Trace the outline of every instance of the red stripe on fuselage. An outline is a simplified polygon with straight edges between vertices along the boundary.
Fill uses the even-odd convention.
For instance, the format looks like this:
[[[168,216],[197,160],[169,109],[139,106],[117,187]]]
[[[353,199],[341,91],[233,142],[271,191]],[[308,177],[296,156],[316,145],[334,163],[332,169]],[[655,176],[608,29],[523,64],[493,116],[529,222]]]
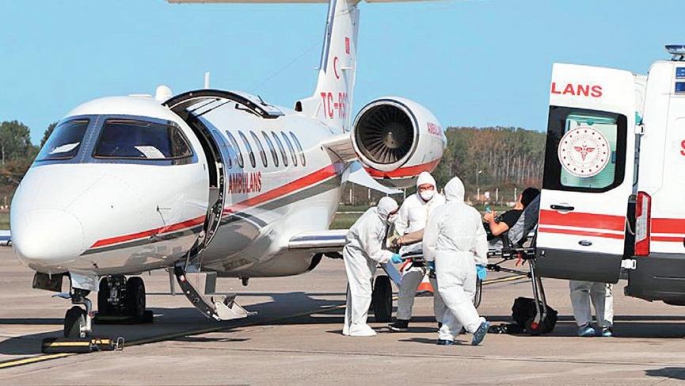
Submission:
[[[237,211],[252,207],[312,185],[334,176],[343,170],[340,164],[332,164],[315,172],[305,176],[292,182],[257,196],[248,199],[232,206],[224,209],[224,214],[237,212]],[[104,239],[98,241],[90,248],[96,248],[126,242],[159,234],[184,229],[203,224],[205,220],[205,215],[197,218],[189,220],[166,227],[134,233],[132,234]]]
[[[224,209],[224,214],[233,213],[247,208],[256,206],[263,203],[283,196],[304,188],[314,185],[338,174],[342,171],[341,164],[332,164],[294,181],[264,193],[233,205],[233,206]]]
[[[129,241],[137,239],[170,232],[180,230],[187,228],[191,228],[204,223],[205,219],[205,216],[199,217],[165,227],[156,228],[156,229],[139,232],[127,235],[114,237],[100,240],[93,244],[90,248],[96,248]]]
[[[589,228],[618,231],[624,231],[625,217],[621,216],[587,213],[570,212],[563,214],[553,210],[543,210],[540,211],[539,220],[540,225],[547,225]]]
[[[413,177],[425,171],[429,172],[435,169],[439,163],[441,159],[437,159],[428,163],[396,169],[392,171],[386,172],[377,170],[369,167],[365,167],[365,169],[369,174],[371,176],[375,178],[400,178]]]

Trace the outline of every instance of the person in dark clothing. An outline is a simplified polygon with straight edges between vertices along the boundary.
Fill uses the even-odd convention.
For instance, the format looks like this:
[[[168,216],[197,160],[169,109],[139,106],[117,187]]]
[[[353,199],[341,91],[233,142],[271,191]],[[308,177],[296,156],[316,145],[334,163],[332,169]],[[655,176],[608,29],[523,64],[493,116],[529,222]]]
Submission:
[[[525,209],[540,193],[538,189],[531,187],[524,190],[519,196],[514,208],[505,212],[498,217],[496,212],[489,212],[485,214],[483,218],[486,228],[488,227],[492,236],[499,236],[514,226]]]

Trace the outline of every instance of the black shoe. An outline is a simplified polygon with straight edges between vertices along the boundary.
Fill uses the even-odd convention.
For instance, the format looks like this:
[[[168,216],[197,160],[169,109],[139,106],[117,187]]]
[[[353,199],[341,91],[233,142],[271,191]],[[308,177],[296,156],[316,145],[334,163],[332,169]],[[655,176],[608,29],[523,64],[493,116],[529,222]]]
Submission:
[[[453,340],[444,340],[440,339],[437,341],[437,345],[453,345],[455,344]]]
[[[393,323],[389,324],[388,326],[391,331],[398,332],[404,332],[408,331],[408,325],[409,321],[407,320],[396,319]]]
[[[442,327],[443,323],[439,322],[436,324],[438,325],[438,329],[440,329]]]

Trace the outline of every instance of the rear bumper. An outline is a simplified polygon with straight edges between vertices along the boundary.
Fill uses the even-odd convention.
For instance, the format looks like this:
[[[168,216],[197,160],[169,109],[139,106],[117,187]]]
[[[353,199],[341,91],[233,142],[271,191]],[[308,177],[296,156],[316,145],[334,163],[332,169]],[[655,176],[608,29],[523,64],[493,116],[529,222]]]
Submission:
[[[621,270],[621,264],[622,256],[618,255],[582,252],[547,248],[537,248],[536,257],[536,270],[539,275],[543,277],[597,282],[614,283],[618,282]]]
[[[650,301],[661,300],[670,304],[681,305],[685,305],[685,256],[676,254],[669,254],[655,255],[653,254],[647,257],[637,256],[633,257],[636,262],[636,269],[628,271],[628,284],[625,288],[625,295]]]

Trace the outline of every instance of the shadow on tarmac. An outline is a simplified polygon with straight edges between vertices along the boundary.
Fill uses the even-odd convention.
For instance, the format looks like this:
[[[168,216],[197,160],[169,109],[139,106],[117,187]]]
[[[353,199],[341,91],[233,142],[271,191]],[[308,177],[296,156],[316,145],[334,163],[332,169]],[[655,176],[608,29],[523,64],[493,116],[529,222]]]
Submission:
[[[678,380],[685,380],[685,368],[681,367],[666,367],[659,369],[654,369],[646,370],[645,373],[646,376],[659,377],[668,378]]]

